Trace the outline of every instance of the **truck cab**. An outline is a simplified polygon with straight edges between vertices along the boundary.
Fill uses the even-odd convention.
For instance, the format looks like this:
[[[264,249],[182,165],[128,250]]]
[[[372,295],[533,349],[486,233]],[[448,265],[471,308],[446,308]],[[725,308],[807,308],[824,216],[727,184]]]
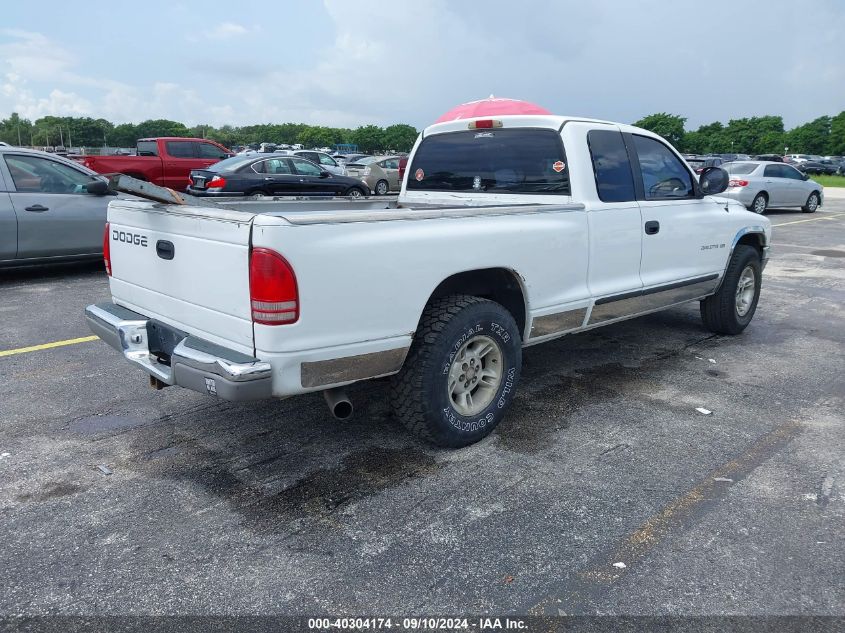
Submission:
[[[137,141],[135,156],[84,156],[79,161],[88,168],[102,174],[111,173],[122,173],[132,177],[176,190],[183,191],[189,184],[189,177],[191,170],[204,168],[233,155],[229,150],[213,141],[204,139],[173,137],[160,137],[156,138],[144,138]]]

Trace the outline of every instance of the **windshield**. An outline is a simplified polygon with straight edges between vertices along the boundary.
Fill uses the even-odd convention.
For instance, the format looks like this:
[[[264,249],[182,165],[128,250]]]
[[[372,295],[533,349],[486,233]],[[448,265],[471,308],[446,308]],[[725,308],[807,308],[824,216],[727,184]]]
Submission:
[[[557,131],[545,129],[486,129],[439,134],[427,137],[419,146],[410,167],[408,190],[517,193],[549,193],[570,195],[568,171],[561,139]]]
[[[231,171],[236,171],[243,166],[256,160],[256,155],[238,155],[218,162],[205,168],[208,171],[216,172]]]
[[[723,165],[722,167],[730,174],[749,174],[756,170],[759,165],[754,163],[732,162]]]

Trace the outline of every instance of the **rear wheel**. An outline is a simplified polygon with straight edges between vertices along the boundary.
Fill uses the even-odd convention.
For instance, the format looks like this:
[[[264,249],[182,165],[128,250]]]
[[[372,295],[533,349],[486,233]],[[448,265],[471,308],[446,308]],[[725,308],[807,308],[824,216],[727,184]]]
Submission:
[[[354,198],[359,198],[364,196],[365,194],[363,190],[357,187],[351,187],[346,193],[347,196]]]
[[[750,209],[751,210],[758,214],[764,214],[766,210],[768,203],[768,199],[766,194],[761,192],[757,194],[752,202]]]
[[[454,295],[432,301],[424,311],[412,345],[401,371],[392,378],[391,402],[395,417],[411,432],[437,445],[455,448],[469,445],[489,435],[502,419],[514,395],[521,371],[521,336],[512,315],[500,304],[470,295]]]
[[[811,193],[802,209],[803,212],[808,213],[814,213],[818,208],[820,200],[818,193],[815,192]]]
[[[759,252],[752,246],[742,244],[737,246],[733,254],[720,289],[713,295],[700,302],[700,310],[703,323],[709,330],[719,334],[739,334],[747,327],[755,313],[760,294],[762,269]]]
[[[389,186],[386,180],[379,180],[376,185],[375,190],[376,195],[386,195],[389,190]]]

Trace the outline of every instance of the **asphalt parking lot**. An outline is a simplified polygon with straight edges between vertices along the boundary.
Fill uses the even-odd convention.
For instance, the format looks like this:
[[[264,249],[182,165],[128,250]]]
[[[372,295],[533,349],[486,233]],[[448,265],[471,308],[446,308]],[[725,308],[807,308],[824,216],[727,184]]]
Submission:
[[[412,439],[389,415],[384,381],[352,388],[358,414],[346,424],[332,419],[319,395],[255,404],[231,404],[183,390],[151,391],[144,376],[103,343],[88,340],[39,350],[2,352],[90,336],[81,313],[86,304],[108,299],[107,281],[99,264],[0,272],[0,521],[2,525],[0,614],[458,614],[477,613],[754,614],[845,614],[845,474],[843,412],[845,388],[845,199],[829,199],[817,214],[772,210],[775,246],[755,319],[742,337],[711,336],[701,325],[695,304],[527,349],[520,392],[507,419],[489,439],[462,451],[438,450]]]

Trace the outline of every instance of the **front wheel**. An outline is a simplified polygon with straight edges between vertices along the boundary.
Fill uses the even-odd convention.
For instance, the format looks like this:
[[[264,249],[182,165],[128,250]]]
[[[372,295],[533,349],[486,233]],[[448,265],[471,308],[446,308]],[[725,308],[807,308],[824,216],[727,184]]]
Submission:
[[[700,302],[700,313],[705,327],[715,333],[736,335],[742,332],[750,322],[756,310],[761,288],[761,274],[762,270],[760,256],[756,248],[745,244],[737,246],[732,256],[720,288],[716,293]]]
[[[360,198],[364,196],[364,191],[356,187],[352,187],[347,191],[346,196],[354,198]]]
[[[490,434],[502,419],[514,395],[521,371],[521,336],[513,317],[504,307],[491,301],[468,295],[455,295],[433,300],[424,311],[412,345],[401,371],[392,378],[391,403],[395,417],[411,432],[439,446],[457,448],[475,443]]]
[[[818,208],[820,200],[819,195],[815,192],[811,193],[802,209],[803,212],[808,213],[814,213]]]

